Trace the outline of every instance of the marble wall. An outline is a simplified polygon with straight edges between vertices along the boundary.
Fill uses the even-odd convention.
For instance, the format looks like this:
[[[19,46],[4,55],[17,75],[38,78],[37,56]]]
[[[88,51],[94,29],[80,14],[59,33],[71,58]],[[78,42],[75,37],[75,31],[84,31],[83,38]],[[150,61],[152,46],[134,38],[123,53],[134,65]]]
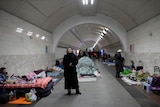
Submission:
[[[140,61],[142,61],[142,64],[144,68],[144,70],[152,74],[154,73],[154,66],[160,66],[160,53],[125,53],[125,60],[126,58],[125,63],[126,65],[130,65],[130,60],[133,60],[135,62],[135,66],[140,66],[139,60]]]
[[[52,34],[51,34],[48,32],[18,18],[4,11],[0,10],[0,67],[6,67],[8,72],[11,74],[15,74],[22,75],[28,72],[38,69],[43,69],[49,66],[53,66],[55,54],[53,54],[53,50],[52,49],[53,45],[53,41]],[[16,32],[17,27],[18,28],[23,28],[23,32],[21,33]],[[28,31],[33,32],[33,35],[29,36],[27,35]],[[43,41],[40,37],[45,36],[45,38]],[[39,37],[36,37],[36,34],[39,34]]]
[[[28,72],[40,69],[44,69],[49,66],[54,66],[52,65],[56,62],[52,62],[54,61],[54,55],[52,54],[45,54],[47,55],[41,54],[37,54],[35,55],[0,55],[0,66],[2,67],[6,67],[9,74],[13,74],[13,73],[17,75],[22,75],[27,73]]]
[[[127,37],[128,44],[128,48],[126,53],[125,54],[126,64],[128,65],[130,64],[130,60],[132,60],[134,61],[136,66],[140,65],[139,64],[139,60],[141,60],[143,64],[145,70],[151,73],[152,75],[154,72],[154,66],[160,66],[160,47],[159,49],[160,43],[160,29],[159,31],[160,25],[160,15],[159,15],[139,26],[132,30],[128,32],[128,39]],[[130,47],[133,45],[133,48]]]

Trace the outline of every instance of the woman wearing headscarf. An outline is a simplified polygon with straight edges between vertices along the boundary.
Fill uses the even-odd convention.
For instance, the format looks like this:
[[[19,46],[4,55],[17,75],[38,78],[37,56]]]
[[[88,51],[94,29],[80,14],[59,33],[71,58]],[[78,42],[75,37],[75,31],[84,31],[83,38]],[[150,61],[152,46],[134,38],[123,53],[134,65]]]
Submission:
[[[78,78],[77,77],[76,66],[78,62],[78,58],[77,57],[73,52],[71,48],[67,48],[67,54],[63,56],[65,57],[63,59],[64,71],[65,85],[65,89],[69,90],[68,91],[67,95],[71,95],[71,89],[75,89],[76,90],[76,94],[81,94],[81,92],[79,90]]]

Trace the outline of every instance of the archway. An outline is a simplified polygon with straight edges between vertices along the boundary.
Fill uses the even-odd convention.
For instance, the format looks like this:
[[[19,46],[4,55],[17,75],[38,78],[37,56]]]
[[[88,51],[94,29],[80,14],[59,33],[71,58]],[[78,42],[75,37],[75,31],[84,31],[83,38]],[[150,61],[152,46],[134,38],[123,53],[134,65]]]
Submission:
[[[105,26],[112,30],[119,38],[121,43],[122,43],[123,49],[125,51],[127,51],[127,42],[126,38],[127,34],[126,31],[121,24],[116,21],[110,17],[99,14],[95,15],[97,16],[89,16],[84,17],[80,15],[76,15],[68,19],[63,22],[58,26],[57,27],[54,31],[53,36],[53,52],[54,52],[58,44],[60,39],[64,34],[66,32],[72,28],[78,25],[86,23],[93,23]]]

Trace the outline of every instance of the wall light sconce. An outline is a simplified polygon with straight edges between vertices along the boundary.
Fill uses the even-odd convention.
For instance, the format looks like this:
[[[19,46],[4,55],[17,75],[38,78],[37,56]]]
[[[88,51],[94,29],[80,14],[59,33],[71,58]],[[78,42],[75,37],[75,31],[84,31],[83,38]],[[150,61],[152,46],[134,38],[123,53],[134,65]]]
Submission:
[[[45,40],[45,36],[42,36],[41,39],[44,40]]]
[[[33,32],[28,31],[27,35],[30,36],[32,36]]]
[[[36,34],[36,37],[39,38],[41,36],[38,34]]]
[[[23,29],[22,28],[18,28],[17,27],[16,32],[21,33],[23,32]]]

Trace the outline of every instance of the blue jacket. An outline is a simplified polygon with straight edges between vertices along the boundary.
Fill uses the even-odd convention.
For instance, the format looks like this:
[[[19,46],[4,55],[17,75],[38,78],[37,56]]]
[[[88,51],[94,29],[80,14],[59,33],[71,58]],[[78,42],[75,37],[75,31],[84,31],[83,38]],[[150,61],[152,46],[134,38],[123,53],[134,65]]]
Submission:
[[[6,81],[7,78],[4,74],[0,73],[0,82],[2,82]]]

